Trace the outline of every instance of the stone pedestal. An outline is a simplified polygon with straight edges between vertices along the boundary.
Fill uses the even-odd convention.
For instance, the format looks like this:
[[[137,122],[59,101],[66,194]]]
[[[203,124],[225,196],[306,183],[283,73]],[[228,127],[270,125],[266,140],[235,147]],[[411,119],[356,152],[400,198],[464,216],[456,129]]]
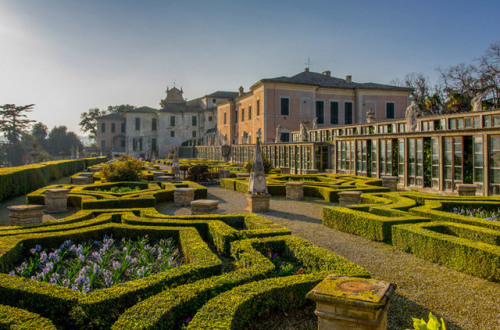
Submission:
[[[317,169],[304,169],[303,172],[303,174],[317,174],[319,173]]]
[[[318,315],[318,330],[325,330],[357,329],[361,330],[382,330],[387,329],[387,311],[389,307],[389,301],[396,289],[395,285],[382,281],[371,279],[344,277],[336,275],[330,275],[305,296],[315,301],[316,305],[315,315]]]
[[[397,191],[398,179],[398,177],[396,176],[383,176],[382,178],[381,176],[382,182],[382,186],[385,187],[389,188],[392,191]]]
[[[10,206],[6,208],[10,211],[9,216],[11,221],[11,225],[14,226],[27,225],[38,224],[42,222],[43,215],[43,211],[44,205],[32,205],[28,205]]]
[[[71,177],[71,183],[75,185],[83,185],[92,184],[93,182],[93,177],[87,176],[73,176],[75,177]]]
[[[175,188],[174,190],[173,188],[174,197],[174,201],[176,205],[187,206],[189,206],[194,199],[194,195],[196,190],[195,188]]]
[[[158,168],[150,166],[146,166],[144,169],[148,171],[154,171]]]
[[[67,207],[68,193],[71,189],[47,189],[44,196],[45,204],[45,210],[50,213],[59,213],[67,211]]]
[[[219,172],[219,179],[228,178],[230,178],[230,170],[228,169],[220,169]]]
[[[475,184],[457,184],[458,191],[458,195],[461,196],[475,196],[478,186]]]
[[[335,172],[335,170],[333,169],[325,169],[325,173],[330,174],[334,174]]]
[[[172,176],[158,176],[155,180],[155,181],[164,182],[172,182],[174,181],[174,177]]]
[[[281,169],[280,167],[281,173],[282,174],[290,174],[290,168],[288,167],[282,167]]]
[[[236,176],[237,174],[237,178],[248,178],[250,177],[250,173],[237,173]]]
[[[246,210],[252,212],[261,212],[268,211],[270,208],[270,202],[271,196],[270,194],[254,195],[250,194],[246,194],[246,201],[247,203]]]
[[[92,172],[100,172],[102,171],[102,167],[98,166],[100,167],[93,167],[89,170]]]
[[[209,200],[201,199],[203,200],[199,200],[193,201],[191,203],[191,214],[193,215],[210,214],[217,214],[219,201],[217,200]]]
[[[286,182],[286,198],[292,200],[303,200],[304,194],[304,190],[303,186],[304,182]]]
[[[166,174],[165,172],[160,171],[156,171],[154,172],[153,173],[153,179],[154,181],[158,181],[158,177],[163,176],[167,175]]]
[[[361,204],[361,196],[362,192],[360,191],[343,191],[338,193],[339,199],[339,206],[343,207],[346,206],[356,204]]]

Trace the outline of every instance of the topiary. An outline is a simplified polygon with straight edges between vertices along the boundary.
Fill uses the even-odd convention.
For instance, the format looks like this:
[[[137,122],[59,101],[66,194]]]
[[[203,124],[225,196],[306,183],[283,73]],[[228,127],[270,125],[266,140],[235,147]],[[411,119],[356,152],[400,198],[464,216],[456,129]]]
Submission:
[[[120,156],[121,160],[107,165],[103,168],[102,173],[102,177],[105,181],[109,182],[128,181],[138,181],[142,178],[141,171],[142,166],[142,162],[131,157],[125,156]]]

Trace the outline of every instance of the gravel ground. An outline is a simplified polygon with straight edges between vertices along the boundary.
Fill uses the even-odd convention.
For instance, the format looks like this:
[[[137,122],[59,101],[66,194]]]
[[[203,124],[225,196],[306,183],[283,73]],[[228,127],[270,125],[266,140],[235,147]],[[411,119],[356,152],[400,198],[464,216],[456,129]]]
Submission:
[[[322,207],[330,204],[321,199],[307,198],[303,201],[288,201],[283,197],[273,197],[271,203],[271,211],[260,214],[274,222],[291,229],[293,234],[304,238],[317,245],[345,257],[370,271],[373,277],[397,284],[396,294],[391,301],[388,319],[390,329],[400,329],[412,326],[411,317],[427,318],[429,311],[445,320],[448,329],[500,329],[500,283],[494,283],[475,277],[420,259],[396,249],[390,245],[371,241],[365,238],[334,230],[321,224]],[[217,187],[209,187],[208,198],[220,200],[219,214],[242,212],[247,204],[243,194]],[[190,209],[185,207],[177,207],[172,203],[160,203],[157,208],[159,212],[171,215],[183,215],[190,214]],[[269,318],[263,317],[259,322],[262,326],[255,325],[256,328],[270,328]],[[310,319],[302,321],[309,322],[316,316],[312,315]]]

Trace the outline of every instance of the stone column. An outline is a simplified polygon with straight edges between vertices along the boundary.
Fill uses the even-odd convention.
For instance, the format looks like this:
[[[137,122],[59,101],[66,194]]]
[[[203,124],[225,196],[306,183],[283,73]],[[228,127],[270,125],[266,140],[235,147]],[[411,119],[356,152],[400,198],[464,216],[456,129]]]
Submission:
[[[382,186],[390,188],[390,191],[397,191],[398,179],[398,177],[396,176],[383,176],[382,178],[381,176],[382,182]]]
[[[45,204],[45,210],[50,213],[59,213],[66,212],[67,210],[68,193],[71,189],[47,189],[45,192],[45,198],[44,196]]]
[[[176,205],[187,206],[189,206],[192,201],[194,200],[194,196],[196,189],[194,188],[175,188],[173,189],[174,195],[174,201]]]
[[[475,196],[478,186],[475,184],[457,184],[458,191],[458,195],[461,196]]]
[[[315,313],[318,317],[318,330],[340,330],[348,329],[371,330],[382,330],[387,329],[387,311],[389,307],[389,301],[396,289],[396,285],[382,281],[371,279],[337,276],[339,275],[330,275],[305,296],[315,301],[316,305]]]
[[[360,191],[341,191],[343,192],[338,192],[339,200],[339,206],[343,207],[345,206],[357,204],[361,204],[361,196],[362,192]]]
[[[230,178],[230,170],[228,169],[220,169],[219,172],[219,179],[226,178]]]
[[[286,182],[286,198],[292,200],[303,200],[304,194],[304,187],[303,189],[304,182],[303,182],[297,181],[299,182]]]
[[[10,211],[9,216],[12,226],[29,225],[42,223],[43,214],[43,210],[44,206],[42,205],[33,205],[29,204],[27,205],[9,206],[6,208]]]

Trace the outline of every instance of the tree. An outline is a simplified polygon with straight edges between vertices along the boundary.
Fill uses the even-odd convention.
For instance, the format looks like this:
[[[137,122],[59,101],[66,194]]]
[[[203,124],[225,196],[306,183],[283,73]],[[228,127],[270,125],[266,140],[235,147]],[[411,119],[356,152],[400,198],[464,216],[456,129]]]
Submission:
[[[496,108],[500,108],[500,41],[490,45],[483,56],[480,57],[478,61],[479,62],[478,69],[480,81],[485,93],[485,97],[490,99],[485,103],[490,103],[491,107]]]
[[[81,120],[79,124],[83,132],[89,132],[89,136],[90,138],[95,140],[96,139],[97,131],[97,118],[106,114],[106,111],[102,111],[98,108],[92,108],[87,112],[85,112],[80,115]]]
[[[19,142],[22,135],[26,132],[33,120],[28,119],[26,113],[32,111],[34,104],[32,104],[21,106],[17,106],[14,104],[7,104],[0,106],[0,130],[7,139],[9,143],[5,148],[5,152],[7,156],[7,160],[14,165],[19,165],[23,163],[23,157],[25,153]]]
[[[442,106],[441,87],[437,85],[432,88],[428,78],[422,73],[411,73],[406,75],[403,81],[402,81],[397,78],[392,80],[391,84],[398,86],[402,86],[412,88],[411,96],[416,102],[422,112],[427,115],[435,114],[440,112]]]
[[[51,155],[56,156],[62,152],[69,155],[72,149],[74,150],[77,148],[82,149],[83,145],[76,134],[73,132],[68,132],[66,126],[55,126],[50,132],[47,139],[47,150]]]
[[[126,104],[124,105],[108,106],[107,112],[110,113],[123,113],[130,110],[136,109],[136,107],[128,104]]]
[[[438,68],[444,84],[443,90],[447,97],[447,100],[444,106],[443,113],[447,113],[466,112],[471,110],[470,102],[475,95],[483,91],[477,72],[477,68],[472,65],[467,65],[463,63],[444,69]]]
[[[48,127],[42,123],[40,122],[39,122],[32,126],[31,135],[40,142],[46,141],[44,140],[46,139],[48,132]]]

